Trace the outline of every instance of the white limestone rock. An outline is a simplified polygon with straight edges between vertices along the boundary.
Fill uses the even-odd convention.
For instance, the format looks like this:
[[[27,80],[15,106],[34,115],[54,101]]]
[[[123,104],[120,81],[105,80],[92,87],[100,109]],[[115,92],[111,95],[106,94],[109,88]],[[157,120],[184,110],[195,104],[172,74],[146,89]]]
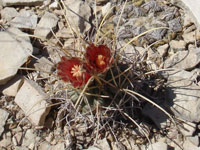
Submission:
[[[12,79],[5,85],[3,87],[2,93],[7,96],[16,96],[17,93],[19,89],[22,84],[23,81],[22,76],[16,76]]]
[[[48,75],[52,72],[54,65],[54,64],[46,58],[45,57],[41,57],[41,58],[37,60],[37,61],[34,65],[36,69],[40,71],[40,75],[45,78],[48,77],[50,76]]]
[[[170,77],[168,80],[167,84],[166,93],[166,101],[169,106],[169,107],[176,117],[179,117],[190,122],[199,122],[200,120],[200,87],[194,84],[193,81],[189,80],[179,77]]]
[[[170,48],[175,52],[185,50],[186,48],[186,42],[182,40],[176,41],[178,40],[174,40],[170,41],[169,45],[170,43]]]
[[[34,32],[34,35],[37,36],[44,38],[48,38],[50,36],[51,30],[53,31],[56,27],[59,19],[58,18],[55,14],[47,12],[45,12],[45,13],[42,17],[38,24],[37,25],[37,26]]]
[[[158,47],[157,50],[161,57],[162,55],[162,57],[165,56],[167,54],[169,46],[168,44],[164,44],[164,45]]]
[[[4,130],[4,126],[9,115],[10,114],[6,111],[2,109],[0,109],[0,138]]]
[[[30,42],[30,40],[28,36],[24,33],[19,30],[20,29],[14,28],[9,28],[8,30],[0,32],[0,43],[1,47],[0,52],[0,85],[4,84],[16,74],[21,65],[23,65],[27,60],[30,55],[33,51],[33,48]]]
[[[147,150],[168,150],[168,145],[166,143],[163,143],[163,142],[157,142],[152,144],[152,145],[150,144],[150,145]],[[151,147],[152,146],[152,147]]]
[[[19,15],[19,14],[16,10],[15,8],[11,7],[5,7],[5,8],[1,10],[1,16],[4,20],[9,21],[15,17]]]
[[[17,28],[26,29],[35,29],[36,27],[38,18],[33,11],[28,11],[23,9],[23,10],[19,12],[19,15],[15,17],[15,18],[11,20],[10,25]]]
[[[65,2],[67,9],[68,7],[67,11],[66,16],[67,17],[69,22],[75,31],[77,30],[77,27],[81,33],[83,33],[89,30],[91,26],[88,22],[90,17],[91,17],[91,9],[88,4],[84,2],[81,0],[66,0]]]
[[[44,124],[45,119],[50,110],[49,103],[46,101],[48,97],[36,83],[30,80],[26,79],[24,82],[24,83],[18,92],[14,100],[17,104],[24,112],[33,125],[38,126],[43,126]]]
[[[186,51],[179,51],[173,55],[168,58],[164,63],[164,68],[169,68],[169,67],[181,69],[185,69],[186,70],[194,68],[194,67],[200,63],[200,48],[195,48],[197,49],[193,49]]]

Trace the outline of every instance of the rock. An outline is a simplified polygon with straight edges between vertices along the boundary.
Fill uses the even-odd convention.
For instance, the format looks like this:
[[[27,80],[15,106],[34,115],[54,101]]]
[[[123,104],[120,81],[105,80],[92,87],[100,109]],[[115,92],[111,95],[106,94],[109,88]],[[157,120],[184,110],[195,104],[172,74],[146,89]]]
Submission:
[[[52,146],[52,150],[65,150],[65,143],[59,143],[54,146]]]
[[[97,5],[102,5],[108,2],[110,0],[96,0]]]
[[[182,31],[182,27],[180,18],[175,18],[175,19],[168,21],[168,23],[169,27],[172,32],[178,32]]]
[[[29,148],[25,146],[15,146],[15,150],[29,150]]]
[[[1,16],[4,20],[9,21],[15,17],[19,15],[19,14],[16,10],[15,8],[10,7],[6,7],[2,10],[1,11]]]
[[[50,110],[49,103],[46,102],[47,96],[38,85],[34,82],[30,80],[25,80],[24,83],[18,92],[14,100],[17,104],[24,112],[33,125],[38,126],[43,126],[46,116],[49,112]]]
[[[169,45],[170,43],[170,48],[175,52],[185,50],[186,48],[186,42],[182,40],[179,41],[173,40],[171,41],[170,41]]]
[[[190,141],[186,140],[183,145],[183,149],[186,150],[200,150],[200,147],[198,147],[192,144]]]
[[[34,130],[32,129],[28,129],[26,132],[24,138],[23,136],[23,140],[22,145],[25,146],[29,147],[32,143],[35,144],[36,142],[36,137],[37,137],[35,133],[34,135]]]
[[[2,147],[9,148],[7,147],[11,146],[12,142],[11,139],[12,141],[11,137],[11,135],[12,137],[11,132],[8,132],[2,135],[4,136],[1,138],[0,139],[0,148]],[[7,150],[7,149],[6,148],[6,150]]]
[[[199,64],[200,60],[200,48],[195,48],[197,49],[192,49],[188,51],[179,51],[167,59],[164,63],[164,68],[168,68],[172,67],[173,68],[184,69],[186,70],[194,68],[195,66]]]
[[[111,2],[109,2],[104,6],[102,8],[102,14],[103,16],[108,15],[106,14],[110,12],[108,11],[112,12],[110,11],[111,7]]]
[[[199,11],[200,1],[198,0],[193,0],[192,3],[190,1],[186,0],[173,0],[173,3],[178,6],[181,7],[185,10],[188,10],[186,11],[190,14],[190,18],[192,15],[193,21],[194,19],[196,24],[199,28],[200,26],[200,15]]]
[[[196,124],[191,122],[187,122],[189,121],[185,122],[182,123],[183,127],[181,128],[180,126],[180,130],[182,134],[186,137],[188,137],[192,136],[196,129]]]
[[[54,9],[58,8],[59,4],[58,6],[58,0],[55,0],[54,2],[49,5],[49,9]]]
[[[24,133],[21,131],[17,132],[13,137],[15,139],[16,143],[16,145],[21,145],[22,143],[22,137],[24,137]]]
[[[92,146],[91,146],[86,150],[102,150],[100,148]]]
[[[188,27],[185,27],[183,30],[183,34],[186,34],[191,32],[195,30],[196,30],[196,28],[195,24],[192,25]]]
[[[164,44],[164,45],[158,47],[157,50],[160,55],[161,57],[162,55],[162,57],[166,55],[168,50],[169,46],[168,44]]]
[[[0,138],[1,136],[4,131],[4,126],[6,122],[7,118],[8,120],[9,113],[6,111],[2,109],[0,109],[0,115],[1,113],[0,118]]]
[[[146,11],[150,13],[154,12],[158,12],[162,10],[163,9],[159,4],[157,1],[148,1],[141,6],[141,7],[145,9]]]
[[[48,75],[52,72],[54,65],[54,64],[46,58],[44,57],[42,57],[36,61],[38,62],[34,64],[35,68],[40,71],[40,75],[45,78],[48,77],[50,76]]]
[[[156,143],[151,144],[153,145],[149,145],[148,150],[168,150],[168,146],[169,147],[166,143],[160,142],[156,142]],[[152,146],[152,147],[151,148],[151,146]]]
[[[100,149],[102,149],[111,150],[110,146],[106,138],[105,138],[101,140],[99,140],[98,139],[97,144]]]
[[[44,142],[40,144],[39,149],[40,150],[65,150],[65,144],[63,143],[59,143],[55,145],[53,145],[53,146],[47,143],[48,142]]]
[[[58,18],[55,14],[47,12],[45,12],[45,13],[42,17],[38,24],[37,25],[36,30],[35,28],[34,35],[37,36],[38,36],[42,38],[49,38],[51,31],[53,31],[56,27],[59,19]]]
[[[12,20],[11,19],[10,25],[17,28],[24,29],[35,29],[36,27],[38,18],[33,11],[28,11],[23,9],[23,10],[19,12],[19,15]]]
[[[187,33],[183,33],[182,38],[183,36],[184,41],[187,43],[194,43],[196,39],[195,36],[195,31]]]
[[[199,122],[200,120],[200,91],[199,93],[200,87],[192,83],[192,81],[188,80],[178,77],[170,77],[167,83],[166,94],[166,99],[170,108],[175,115],[175,116],[191,122]]]
[[[72,35],[70,28],[67,28],[65,27],[61,29],[56,33],[56,36],[60,38],[64,38],[69,39],[64,42],[67,42],[69,40],[73,40],[74,41],[73,37],[74,39],[74,35]]]
[[[139,54],[143,57],[147,51],[146,49],[142,47],[138,47],[136,45],[135,49],[139,52]]]
[[[2,39],[0,42],[1,47],[0,52],[0,76],[0,85],[4,84],[11,78],[16,74],[21,65],[23,65],[27,60],[31,53],[32,53],[33,49],[32,45],[31,45],[29,37],[26,34],[15,28],[9,28],[8,30],[1,32],[0,33],[0,38]],[[21,36],[16,36],[19,35]]]
[[[5,85],[3,87],[2,93],[7,96],[16,96],[17,93],[19,89],[22,84],[23,80],[22,81],[22,76],[17,76],[12,79]]]
[[[193,21],[190,14],[187,12],[186,11],[184,15],[184,19],[183,26],[185,27],[189,26],[193,24]]]
[[[172,77],[177,77],[190,80],[192,81],[196,81],[198,76],[198,70],[195,69],[191,72],[183,70],[176,69],[178,70],[171,70],[173,71],[167,70],[169,71],[163,71],[162,74],[166,79]]]
[[[131,60],[136,56],[136,52],[135,48],[131,45],[129,45],[131,44],[127,45],[125,49],[122,51],[122,55],[126,56],[124,57],[127,58],[130,60]],[[118,42],[117,45],[117,49],[119,49],[119,51],[124,48],[124,47],[126,44],[126,42],[125,42],[122,40]]]
[[[199,144],[199,137],[197,135],[195,136],[186,137],[186,140],[190,141],[193,145],[198,146]]]
[[[2,0],[3,4],[3,6],[16,6],[20,5],[27,6],[31,6],[42,5],[43,4],[43,0]]]
[[[52,150],[51,147],[51,145],[49,143],[45,142],[42,143],[41,142],[38,148],[40,150]]]
[[[69,23],[74,30],[76,31],[78,27],[79,31],[79,32],[83,33],[89,30],[91,26],[89,23],[89,20],[91,16],[91,9],[88,4],[80,0],[66,0],[65,3],[68,9],[67,10],[66,16],[68,19]],[[81,16],[78,16],[79,15]]]
[[[100,150],[104,149],[107,150],[111,150],[111,149],[108,142],[106,138],[105,138],[101,140],[99,140],[96,142],[98,143],[94,145],[89,147],[87,150]]]

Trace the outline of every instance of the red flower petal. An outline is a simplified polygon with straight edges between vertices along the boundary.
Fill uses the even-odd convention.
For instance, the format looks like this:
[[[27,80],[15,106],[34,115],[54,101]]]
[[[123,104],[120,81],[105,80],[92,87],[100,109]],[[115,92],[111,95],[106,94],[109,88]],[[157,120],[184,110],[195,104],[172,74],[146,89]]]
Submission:
[[[59,62],[57,67],[58,71],[58,75],[63,81],[67,82],[71,82],[71,84],[76,88],[80,88],[84,83],[85,85],[91,76],[90,74],[84,71],[82,67],[83,67],[82,63],[78,58],[74,58],[68,59],[66,57],[62,57],[60,62]]]
[[[88,64],[86,64],[86,66],[91,73],[91,70],[94,74],[94,72],[99,73],[101,73],[105,71],[111,63],[110,58],[111,60],[111,54],[110,50],[107,46],[103,45],[96,46],[93,44],[89,45],[86,49],[86,53],[85,56],[88,62]]]

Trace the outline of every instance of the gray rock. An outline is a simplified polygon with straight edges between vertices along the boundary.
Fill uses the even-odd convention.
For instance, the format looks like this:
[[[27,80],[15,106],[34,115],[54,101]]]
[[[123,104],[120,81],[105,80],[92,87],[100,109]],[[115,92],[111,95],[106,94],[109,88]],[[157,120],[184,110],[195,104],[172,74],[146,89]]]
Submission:
[[[186,48],[186,42],[182,40],[178,41],[177,40],[174,40],[170,41],[169,45],[170,43],[170,48],[175,52],[183,50],[187,49]]]
[[[167,71],[163,71],[162,74],[165,78],[176,77],[177,77],[190,80],[193,81],[195,81],[197,78],[199,74],[198,70],[196,69],[191,72],[183,70],[182,70],[176,69],[178,70],[174,70],[170,71],[171,70]]]
[[[86,150],[102,150],[100,148],[92,146],[91,146]]]
[[[182,31],[182,27],[180,18],[175,18],[175,19],[168,21],[168,23],[169,27],[172,32],[178,32]]]
[[[20,5],[27,6],[33,6],[34,4],[34,6],[38,5],[42,5],[43,4],[43,0],[2,0],[3,4],[3,6],[16,6]]]
[[[46,142],[44,142],[40,144],[39,149],[40,150],[65,150],[65,144],[63,143],[59,143],[55,145],[51,145]]]
[[[157,50],[160,55],[161,56],[165,56],[167,53],[169,46],[168,44],[164,44],[164,45],[158,47]]]
[[[183,149],[186,150],[200,150],[200,147],[195,146],[195,145],[188,140],[186,140],[183,145]]]
[[[53,31],[56,27],[59,19],[58,18],[55,14],[47,12],[45,12],[45,13],[42,17],[38,24],[37,25],[37,26],[34,32],[34,35],[37,36],[44,38],[48,38],[50,35],[51,31]]]
[[[33,48],[30,42],[28,35],[15,28],[10,28],[6,31],[0,32],[0,43],[1,47],[0,52],[0,85],[4,84],[12,77],[16,74],[21,65],[22,65],[26,62],[28,57],[32,54]]]
[[[32,143],[34,145],[36,141],[36,137],[37,137],[35,133],[34,135],[34,130],[32,129],[28,129],[26,132],[24,137],[23,138],[22,144],[23,146],[27,146],[28,148]]]
[[[168,145],[166,143],[160,142],[155,142],[157,143],[153,143],[152,145],[149,145],[148,150],[168,150]],[[152,147],[151,148],[151,146],[152,146]]]
[[[55,9],[59,7],[59,5],[58,0],[55,0],[54,2],[49,5],[49,9]]]
[[[42,57],[36,61],[38,62],[34,64],[35,68],[40,71],[40,75],[45,78],[45,77],[49,77],[50,72],[51,73],[54,66],[54,64],[46,58],[44,57]]]
[[[43,126],[44,124],[45,119],[50,110],[49,103],[47,103],[46,98],[47,100],[47,95],[42,91],[41,87],[40,87],[34,82],[30,80],[25,80],[24,83],[18,92],[14,100],[17,104],[24,112],[33,125],[38,126]]]
[[[8,132],[4,134],[3,135],[2,139],[0,139],[0,147],[7,147],[5,148],[9,147],[12,143],[11,139],[12,141],[11,137],[11,135],[12,137],[11,132]],[[8,149],[6,149],[6,150],[7,150]]]
[[[147,12],[151,13],[154,12],[158,12],[162,10],[164,8],[160,7],[162,6],[160,5],[155,1],[149,1],[147,2],[140,7],[144,8]]]
[[[23,10],[21,12],[20,10],[19,16],[15,17],[12,21],[11,19],[10,25],[17,28],[26,29],[35,29],[37,24],[37,20],[38,18],[33,11],[29,11]]]
[[[166,94],[166,99],[170,107],[170,108],[175,115],[176,116],[188,121],[193,122],[199,122],[200,120],[200,87],[194,84],[193,83],[192,81],[188,80],[178,77],[170,77],[167,83]]]
[[[186,70],[194,68],[195,66],[199,64],[200,60],[200,48],[195,48],[197,49],[192,49],[188,51],[179,51],[167,59],[164,63],[164,68],[171,68],[169,67],[181,69],[186,69]]]
[[[194,43],[196,39],[195,35],[195,31],[187,33],[183,33],[182,38],[183,36],[184,41],[187,43]]]
[[[98,143],[93,146],[91,146],[86,150],[103,150],[101,149],[110,150],[111,149],[106,138],[105,138],[101,140],[99,140],[96,142]]]
[[[76,31],[78,28],[80,32],[83,33],[89,30],[91,26],[89,23],[89,19],[91,16],[91,9],[88,4],[80,0],[66,0],[65,3],[68,9],[67,10],[66,17],[67,17],[70,24],[72,28]]]
[[[29,150],[29,148],[25,146],[15,146],[15,150]]]
[[[0,115],[1,113],[0,118],[0,138],[4,130],[4,126],[9,115],[10,114],[6,111],[2,109],[0,109]]]
[[[192,19],[190,14],[187,12],[186,11],[184,15],[184,19],[183,26],[185,27],[189,26],[193,24],[193,19]]]
[[[2,87],[3,88],[2,93],[7,96],[16,96],[17,92],[22,84],[22,80],[23,82],[22,77],[23,76],[15,76],[14,78],[10,80],[7,84]]]
[[[195,131],[196,129],[196,124],[191,122],[187,122],[189,121],[185,122],[182,123],[183,127],[180,127],[180,130],[182,134],[186,137],[191,137]]]
[[[52,150],[65,150],[65,143],[59,143],[57,144],[53,146],[52,145]]]
[[[108,11],[112,12],[110,10],[111,8],[111,4],[113,3],[109,2],[104,6],[103,5],[101,12],[102,10],[102,14],[103,16],[108,15],[106,14],[110,12]]]
[[[196,146],[200,145],[199,144],[199,137],[197,135],[195,136],[186,137],[186,139]]]
[[[19,14],[16,10],[15,8],[11,7],[6,7],[2,10],[1,11],[1,16],[4,20],[9,21],[15,17],[19,15]]]

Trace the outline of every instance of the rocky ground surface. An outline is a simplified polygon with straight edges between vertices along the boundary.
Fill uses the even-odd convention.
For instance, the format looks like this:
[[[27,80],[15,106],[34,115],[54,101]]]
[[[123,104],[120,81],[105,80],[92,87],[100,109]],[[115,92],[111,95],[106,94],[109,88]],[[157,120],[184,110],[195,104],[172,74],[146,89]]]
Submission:
[[[68,0],[63,1],[53,0],[0,0],[0,7],[0,93],[0,150],[61,150],[70,149],[105,150],[137,150],[141,149],[168,150],[200,150],[199,144],[200,116],[200,71],[199,67],[200,59],[200,31],[198,28],[199,17],[194,8],[194,15],[198,20],[193,20],[192,13],[174,1],[162,0],[129,0],[123,11],[122,7],[125,1],[121,0],[96,0],[96,5],[93,0]],[[155,107],[148,103],[142,108],[142,114],[152,122],[141,122],[140,125],[148,134],[152,145],[148,143],[144,134],[142,135],[138,128],[130,129],[132,135],[126,134],[126,132],[120,128],[121,136],[114,140],[109,134],[103,137],[99,137],[95,142],[83,124],[77,124],[76,129],[76,133],[69,133],[69,129],[61,126],[57,118],[62,117],[62,111],[57,112],[51,109],[53,107],[51,100],[59,96],[53,94],[60,82],[56,76],[55,66],[60,60],[59,46],[66,50],[70,47],[77,48],[75,44],[75,38],[70,29],[79,30],[81,35],[86,35],[95,23],[95,19],[101,19],[107,15],[106,22],[102,28],[102,32],[111,39],[113,36],[113,32],[117,31],[117,43],[115,46],[120,49],[127,42],[138,35],[153,28],[162,27],[146,34],[135,41],[125,48],[124,52],[127,57],[131,59],[137,53],[141,56],[140,61],[144,61],[154,73],[157,73],[165,78],[165,100],[157,100],[156,103],[170,111],[174,115],[176,125],[172,124],[168,116]],[[65,14],[61,6],[64,1],[66,8],[72,10]],[[193,1],[190,7],[200,6],[199,1]],[[67,20],[72,25],[67,27]],[[75,141],[70,135],[75,134]],[[109,12],[113,6],[113,10]],[[119,18],[121,19],[118,25]],[[95,10],[97,11],[96,17]]]

